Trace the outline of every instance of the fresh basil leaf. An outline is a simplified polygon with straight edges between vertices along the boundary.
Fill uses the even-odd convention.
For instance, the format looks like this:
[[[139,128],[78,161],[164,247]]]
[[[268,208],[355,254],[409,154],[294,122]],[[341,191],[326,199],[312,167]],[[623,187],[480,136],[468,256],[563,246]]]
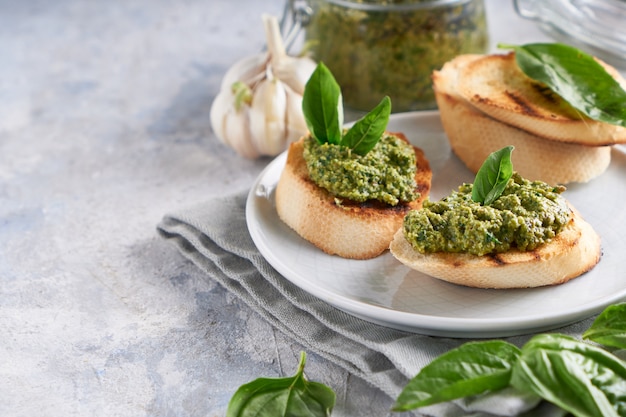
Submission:
[[[622,303],[608,306],[595,320],[590,328],[583,334],[583,338],[588,339],[603,345],[624,349],[626,349],[626,303]]]
[[[376,144],[381,138],[387,126],[391,110],[391,99],[386,95],[376,107],[362,118],[357,121],[345,134],[340,144],[350,148],[356,153],[360,155],[366,155]]]
[[[626,365],[616,357],[602,349],[579,341],[568,336],[556,334],[543,334],[534,337],[522,347],[522,353],[512,372],[511,383],[516,389],[529,390],[546,400],[579,417],[626,417]]]
[[[626,92],[614,78],[591,56],[573,47],[557,43],[536,43],[518,46],[510,45],[499,45],[499,47],[511,49],[515,51],[516,62],[521,70],[529,77],[546,85],[571,105],[592,119],[621,126],[626,127]]]
[[[311,134],[318,142],[322,143],[339,144],[341,140],[344,115],[342,97],[340,87],[329,69],[321,62],[320,62],[306,83],[303,95],[302,108],[304,117],[308,128]]]
[[[512,368],[521,352],[517,347],[507,342],[495,340],[493,341],[468,342],[455,349],[449,351],[438,357],[420,371],[405,387],[397,399],[393,411],[405,411],[425,406],[508,387]]]
[[[482,165],[477,173],[473,184],[472,193],[472,200],[480,203],[484,205],[489,205],[501,195],[513,173],[513,168],[511,160],[511,154],[514,148],[513,146],[508,146],[490,154]]]
[[[306,380],[304,376],[304,369],[306,361],[306,355],[302,351],[297,372],[293,377],[279,378],[259,378],[240,387],[231,399],[228,406],[226,417],[284,417],[288,416],[311,417],[326,417],[330,416],[335,403],[336,397],[332,389],[323,384]]]

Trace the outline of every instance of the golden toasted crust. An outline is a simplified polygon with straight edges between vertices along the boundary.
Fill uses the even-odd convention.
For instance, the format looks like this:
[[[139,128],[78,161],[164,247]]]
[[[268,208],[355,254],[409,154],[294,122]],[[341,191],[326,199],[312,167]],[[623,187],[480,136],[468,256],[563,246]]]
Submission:
[[[476,256],[464,253],[439,253],[423,254],[414,250],[404,236],[402,228],[397,232],[390,246],[391,253],[400,261],[411,268],[436,278],[456,284],[470,287],[499,289],[512,288],[526,288],[562,284],[592,269],[598,262],[601,255],[600,238],[589,224],[582,219],[574,210],[570,223],[551,241],[532,251],[524,252],[515,250],[495,255]]]
[[[462,67],[458,76],[458,93],[475,107],[495,119],[524,130],[538,136],[561,142],[598,146],[626,143],[626,128],[589,119],[574,109],[546,87],[526,76],[516,65],[514,52],[505,55],[495,54],[483,56],[470,62]],[[623,83],[619,73],[607,64],[601,63],[618,82]]]
[[[394,234],[401,226],[405,214],[408,210],[420,208],[423,201],[429,194],[432,174],[429,164],[422,150],[414,147],[417,160],[417,173],[415,178],[420,197],[413,202],[392,207],[378,202],[367,202],[362,204],[344,201],[341,205],[337,205],[334,196],[314,183],[310,178],[303,155],[303,144],[305,140],[301,139],[289,146],[286,164],[278,183],[275,196],[276,206],[279,218],[305,239],[327,253],[353,259],[368,259],[378,256],[387,249]],[[401,134],[393,133],[397,136],[405,137]]]
[[[532,180],[539,180],[552,184],[566,184],[572,182],[586,182],[604,172],[611,162],[611,148],[607,146],[589,146],[567,143],[546,139],[494,119],[473,106],[458,93],[457,84],[460,70],[476,60],[481,59],[483,55],[461,55],[444,65],[440,71],[435,71],[432,76],[433,85],[443,127],[453,150],[469,169],[476,173],[490,153],[509,145],[515,146],[516,150],[512,155],[512,161],[515,168],[523,177]]]

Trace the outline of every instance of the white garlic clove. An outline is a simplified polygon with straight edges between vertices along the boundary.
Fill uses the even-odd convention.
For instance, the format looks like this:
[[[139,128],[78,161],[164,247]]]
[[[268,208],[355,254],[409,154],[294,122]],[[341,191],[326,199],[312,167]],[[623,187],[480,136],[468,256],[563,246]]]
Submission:
[[[225,116],[225,136],[227,140],[226,144],[233,148],[239,155],[249,159],[254,159],[259,157],[260,155],[253,143],[250,131],[250,119],[249,115],[250,109],[247,105],[237,111],[233,107],[229,108]]]
[[[286,97],[287,101],[286,120],[287,131],[286,138],[286,145],[297,140],[308,133],[308,128],[302,112],[302,95],[298,94],[288,87],[286,87]]]
[[[225,121],[226,109],[232,104],[233,94],[226,90],[222,90],[215,98],[211,106],[210,113],[210,123],[215,134],[221,142],[226,143],[225,126],[224,128]]]
[[[277,17],[263,13],[262,18],[266,36],[266,40],[270,57],[270,64],[275,77],[285,83],[298,94],[302,95],[306,83],[316,67],[316,63],[308,57],[295,57],[287,55]]]
[[[286,134],[285,114],[287,107],[287,103],[285,87],[279,80],[267,78],[257,85],[255,90],[250,109],[250,126],[252,141],[259,152],[264,155],[274,156],[285,150]]]
[[[273,66],[272,68],[274,75],[291,88],[295,92],[300,95],[303,95],[305,86],[310,77],[315,69],[317,64],[311,59],[307,57],[293,58],[295,57],[288,57],[277,66]]]
[[[268,53],[260,53],[242,59],[238,61],[229,68],[222,79],[221,87],[221,91],[230,89],[235,82],[242,82],[252,87],[258,81],[265,77],[267,65],[269,61],[269,57]]]
[[[235,105],[235,96],[230,88],[219,93],[213,101],[210,111],[210,121],[214,132],[220,141],[233,149],[240,155],[247,158],[252,159],[256,158],[260,156],[252,142],[250,133],[249,108],[249,104],[243,104],[238,111]]]

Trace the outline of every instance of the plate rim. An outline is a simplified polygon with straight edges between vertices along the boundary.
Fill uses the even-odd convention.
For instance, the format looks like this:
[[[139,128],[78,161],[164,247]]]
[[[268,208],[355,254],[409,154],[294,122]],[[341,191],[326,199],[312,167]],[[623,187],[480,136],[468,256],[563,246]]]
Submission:
[[[503,337],[526,334],[571,324],[598,313],[605,307],[626,297],[626,285],[622,291],[587,304],[581,308],[570,308],[565,311],[548,316],[542,315],[525,315],[520,318],[499,318],[445,317],[399,310],[354,299],[313,284],[308,280],[298,277],[296,272],[279,260],[274,252],[268,248],[253,223],[256,217],[257,198],[267,199],[267,195],[259,195],[259,187],[269,194],[275,183],[268,187],[262,182],[272,171],[281,169],[285,162],[287,151],[284,151],[273,159],[262,171],[255,180],[248,194],[246,202],[246,220],[248,229],[254,243],[264,259],[286,279],[294,285],[327,303],[351,315],[376,324],[413,333],[435,336],[471,338]],[[390,115],[390,121],[410,118],[425,119],[430,123],[434,122],[433,118],[439,119],[439,111],[433,110],[414,112],[398,113]]]

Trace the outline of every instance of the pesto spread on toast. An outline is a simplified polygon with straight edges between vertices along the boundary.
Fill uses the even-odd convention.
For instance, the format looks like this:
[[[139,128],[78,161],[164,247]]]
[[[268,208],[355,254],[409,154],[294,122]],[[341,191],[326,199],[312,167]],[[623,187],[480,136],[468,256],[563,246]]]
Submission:
[[[566,189],[561,186],[552,186],[540,181],[530,181],[523,178],[517,173],[513,173],[500,197],[487,206],[471,200],[473,184],[463,184],[448,196],[437,202],[425,200],[422,209],[409,212],[404,219],[404,236],[414,249],[422,253],[444,252],[459,253],[468,253],[480,256],[492,253],[506,252],[512,249],[524,251],[532,250],[549,241],[567,225],[570,219],[571,211],[561,193]]]
[[[420,196],[416,189],[416,157],[413,148],[410,144],[394,135],[385,133],[373,149],[364,155],[358,155],[348,147],[327,143],[320,144],[317,140],[310,137],[305,139],[303,155],[311,178],[317,185],[325,189],[339,199],[343,198],[358,202],[364,202],[370,200],[376,200],[394,206],[402,202],[411,202]]]

